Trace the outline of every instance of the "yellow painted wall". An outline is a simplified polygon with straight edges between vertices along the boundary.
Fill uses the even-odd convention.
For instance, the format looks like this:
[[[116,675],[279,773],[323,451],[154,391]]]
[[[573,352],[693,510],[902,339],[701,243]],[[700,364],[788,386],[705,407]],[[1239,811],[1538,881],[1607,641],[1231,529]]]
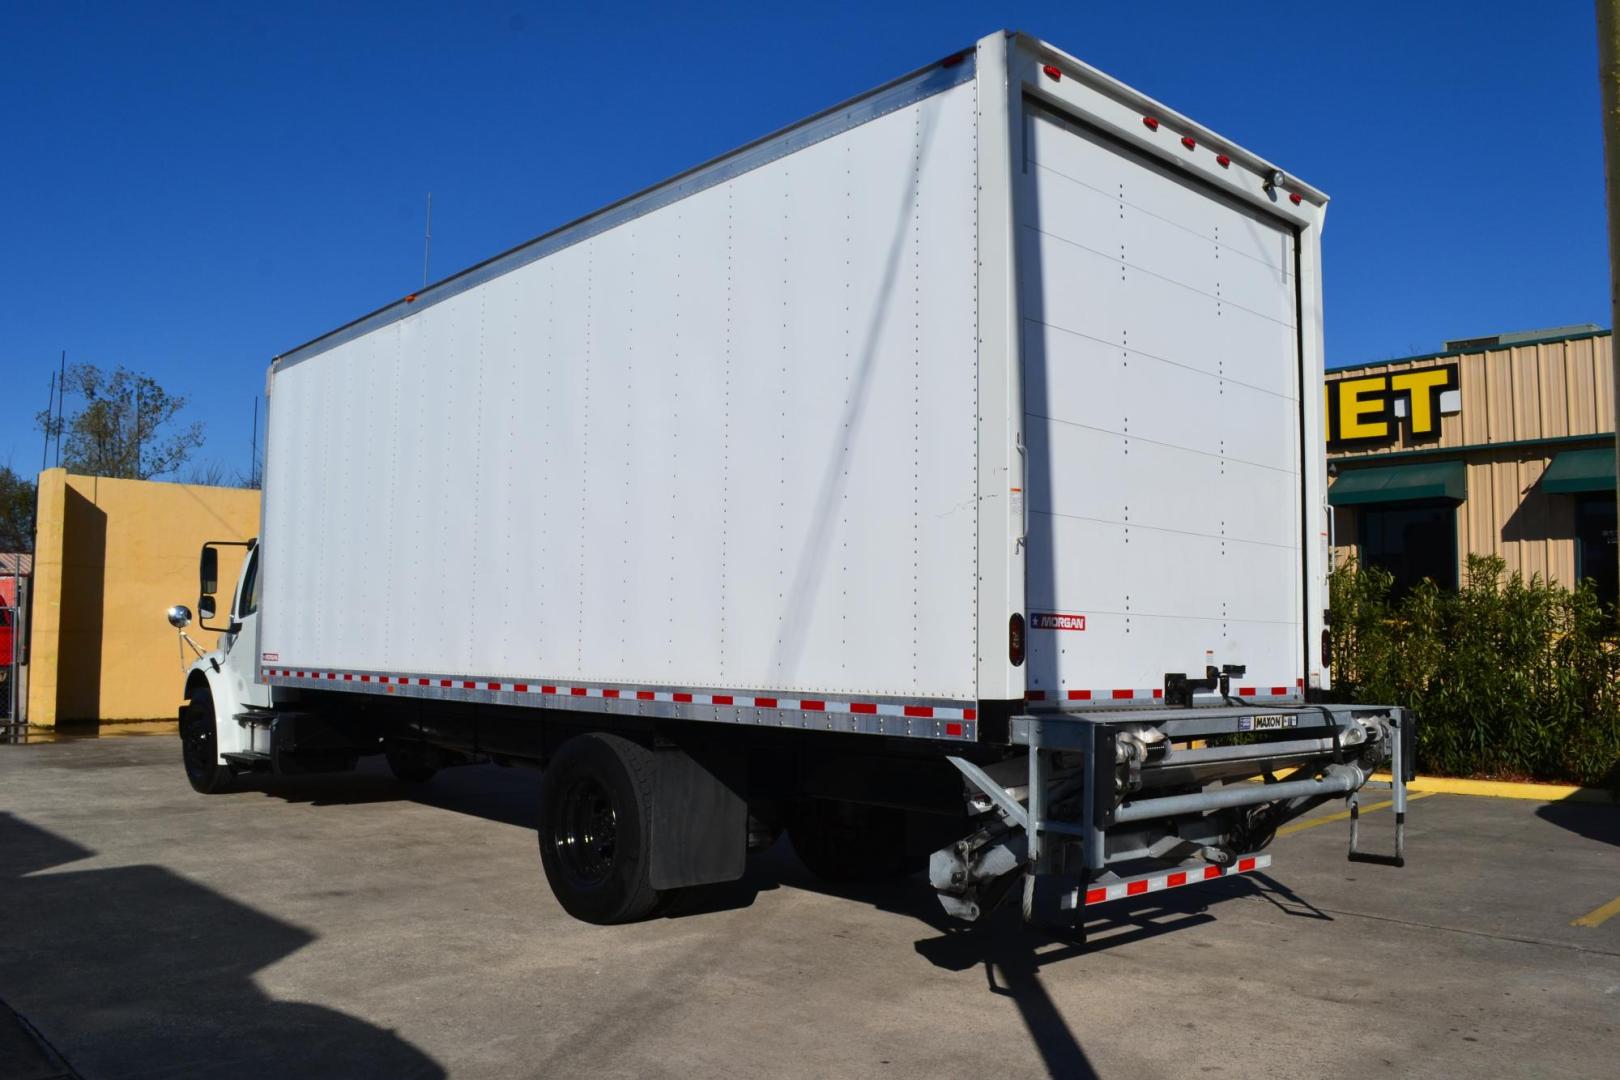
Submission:
[[[164,614],[176,602],[196,607],[198,550],[207,540],[245,540],[257,535],[260,493],[252,490],[78,476],[53,468],[40,474],[34,586],[34,611],[29,698],[29,723],[45,727],[76,721],[119,722],[173,717],[181,698],[183,681],[180,645]],[[221,552],[220,618],[228,609],[239,563],[233,560],[234,548]],[[205,649],[213,647],[217,635],[195,627],[191,634]]]

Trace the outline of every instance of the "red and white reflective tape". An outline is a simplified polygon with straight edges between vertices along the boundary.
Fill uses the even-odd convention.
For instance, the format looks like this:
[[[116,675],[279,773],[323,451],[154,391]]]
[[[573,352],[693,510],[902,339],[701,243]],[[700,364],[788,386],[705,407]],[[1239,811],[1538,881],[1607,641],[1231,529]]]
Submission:
[[[1031,702],[1071,702],[1082,703],[1115,702],[1144,703],[1163,700],[1164,692],[1162,688],[1150,689],[1070,689],[1058,691],[1026,690],[1025,700]],[[1261,687],[1247,686],[1234,689],[1234,697],[1289,698],[1300,696],[1304,685],[1303,679],[1296,679],[1294,687],[1280,686]]]
[[[1163,688],[1150,690],[1124,689],[1073,689],[1059,692],[1055,691],[1033,690],[1026,691],[1026,701],[1070,701],[1081,702],[1104,701],[1147,701],[1163,700]]]
[[[658,690],[605,686],[502,680],[412,676],[274,667],[263,668],[265,677],[320,682],[333,682],[406,686],[591,699],[658,702],[685,705],[784,710],[805,713],[827,713],[943,721],[946,737],[964,737],[963,722],[977,721],[977,707],[826,699],[704,691]]]
[[[1296,679],[1294,688],[1283,686],[1258,687],[1254,686],[1241,686],[1236,691],[1236,697],[1280,697],[1298,694],[1304,685],[1304,679]]]
[[[1263,854],[1238,857],[1233,864],[1224,867],[1212,865],[1143,876],[1091,887],[1085,891],[1082,906],[1088,906],[1202,882],[1222,877],[1247,873],[1270,866],[1272,857]]]

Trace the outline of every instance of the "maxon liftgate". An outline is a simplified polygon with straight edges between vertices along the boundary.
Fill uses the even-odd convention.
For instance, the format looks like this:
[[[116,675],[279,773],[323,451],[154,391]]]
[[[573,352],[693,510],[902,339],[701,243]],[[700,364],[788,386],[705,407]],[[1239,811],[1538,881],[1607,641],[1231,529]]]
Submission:
[[[970,802],[983,824],[974,834],[931,856],[930,879],[950,915],[976,920],[1020,883],[1025,920],[1084,932],[1084,910],[1097,904],[1265,868],[1271,857],[1262,853],[1280,826],[1333,798],[1347,796],[1351,812],[1350,860],[1403,866],[1406,783],[1411,779],[1415,717],[1401,708],[1341,705],[1257,709],[1227,696],[1234,704],[1197,708],[1132,709],[1086,713],[1029,713],[1012,719],[1012,739],[1028,753],[987,767],[952,757],[970,787]],[[1358,849],[1358,794],[1376,769],[1390,765],[1395,837],[1393,855],[1375,854]]]

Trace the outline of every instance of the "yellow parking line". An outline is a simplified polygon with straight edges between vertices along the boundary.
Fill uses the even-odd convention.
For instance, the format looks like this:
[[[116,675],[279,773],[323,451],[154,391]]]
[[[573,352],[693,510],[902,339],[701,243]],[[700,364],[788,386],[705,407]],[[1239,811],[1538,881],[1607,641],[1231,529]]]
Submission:
[[[1531,800],[1550,803],[1559,802],[1614,804],[1620,801],[1620,795],[1605,789],[1533,782],[1516,782],[1418,776],[1407,785],[1409,792],[1424,792]],[[1382,782],[1390,782],[1389,773],[1375,773],[1371,779]]]
[[[1285,825],[1278,829],[1276,834],[1278,838],[1320,825],[1345,820],[1351,816],[1348,810]],[[1363,814],[1393,806],[1393,801],[1383,801],[1360,808]],[[1409,793],[1408,802],[1427,797],[1435,792]]]
[[[1592,928],[1599,926],[1612,917],[1620,913],[1620,897],[1616,897],[1591,912],[1572,921],[1571,925]]]

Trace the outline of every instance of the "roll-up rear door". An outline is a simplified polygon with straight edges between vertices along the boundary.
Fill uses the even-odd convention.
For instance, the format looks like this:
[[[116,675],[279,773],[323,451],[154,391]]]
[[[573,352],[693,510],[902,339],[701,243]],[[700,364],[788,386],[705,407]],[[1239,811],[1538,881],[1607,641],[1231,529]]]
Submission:
[[[1170,671],[1201,678],[1206,664],[1246,666],[1232,688],[1260,698],[1296,696],[1304,673],[1301,487],[1301,393],[1295,236],[1289,226],[1064,118],[1031,109],[1017,206],[1026,439],[1029,453],[1028,685],[1037,699],[1071,705],[1153,701]]]

